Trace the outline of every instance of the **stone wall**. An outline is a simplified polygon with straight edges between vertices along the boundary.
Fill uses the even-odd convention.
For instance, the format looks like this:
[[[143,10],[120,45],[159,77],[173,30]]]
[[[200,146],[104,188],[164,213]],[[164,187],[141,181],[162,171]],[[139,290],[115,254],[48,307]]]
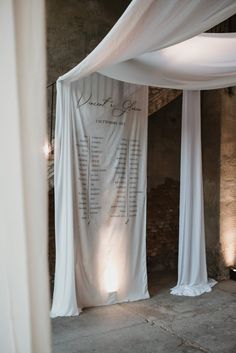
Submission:
[[[130,0],[121,0],[117,1],[101,0],[46,0],[47,28],[47,42],[48,64],[48,83],[52,83],[60,76],[78,64],[86,56],[90,53],[105,36],[124,11],[130,2]]]
[[[178,254],[178,240],[179,206],[179,181],[167,178],[166,178],[164,183],[150,189],[147,195],[147,259],[149,271],[177,270]]]
[[[221,98],[222,102],[221,109],[221,146],[220,157],[221,161],[220,170],[220,251],[219,272],[221,278],[227,278],[229,274],[227,267],[236,265],[236,88],[229,88],[231,89],[221,90]]]
[[[204,198],[205,218],[206,242],[208,270],[209,276],[219,279],[223,279],[228,278],[229,274],[228,267],[234,265],[236,258],[236,137],[236,90],[233,88],[229,89],[214,90],[202,92],[202,139]]]

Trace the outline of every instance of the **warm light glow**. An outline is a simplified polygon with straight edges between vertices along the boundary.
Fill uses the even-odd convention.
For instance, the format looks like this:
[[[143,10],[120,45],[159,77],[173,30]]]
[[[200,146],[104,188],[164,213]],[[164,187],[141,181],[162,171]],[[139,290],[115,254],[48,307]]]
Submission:
[[[226,216],[228,215],[224,214],[221,218],[221,251],[223,255],[225,264],[228,267],[233,266],[235,265],[236,257],[236,238],[235,233],[236,235],[235,223],[232,217],[228,217]]]
[[[43,149],[44,153],[46,158],[48,158],[49,155],[51,151],[51,147],[49,143],[47,142],[45,142]]]
[[[104,278],[104,282],[105,288],[108,293],[114,292],[118,290],[118,275],[116,267],[115,268],[114,264],[109,264],[109,265],[105,272]]]
[[[127,268],[126,255],[127,241],[128,237],[122,234],[120,234],[118,230],[114,230],[113,223],[109,224],[106,224],[98,230],[98,235],[97,239],[98,243],[97,254],[97,274],[99,281],[99,286],[102,293],[107,294],[108,301],[107,303],[113,304],[117,301],[117,297],[120,291],[124,290],[127,282]],[[108,193],[106,197],[109,197]]]
[[[225,237],[224,241],[224,245],[222,247],[222,251],[224,255],[224,258],[226,266],[231,266],[235,264],[235,246],[234,242],[229,242],[231,241],[226,238],[228,237]]]

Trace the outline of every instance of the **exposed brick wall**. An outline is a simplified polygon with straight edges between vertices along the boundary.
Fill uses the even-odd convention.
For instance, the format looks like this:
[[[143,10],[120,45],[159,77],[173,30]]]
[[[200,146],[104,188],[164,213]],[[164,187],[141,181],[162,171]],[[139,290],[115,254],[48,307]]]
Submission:
[[[147,251],[149,270],[161,270],[165,269],[170,270],[177,270],[178,244],[179,205],[179,185],[180,163],[180,146],[181,124],[181,111],[182,101],[180,96],[170,103],[163,107],[149,118],[148,139],[148,165],[147,224]]]
[[[179,208],[179,182],[168,178],[166,178],[165,183],[157,186],[155,189],[150,189],[147,195],[147,255],[149,268],[156,270],[170,269],[175,271],[177,268],[178,254],[178,230]]]

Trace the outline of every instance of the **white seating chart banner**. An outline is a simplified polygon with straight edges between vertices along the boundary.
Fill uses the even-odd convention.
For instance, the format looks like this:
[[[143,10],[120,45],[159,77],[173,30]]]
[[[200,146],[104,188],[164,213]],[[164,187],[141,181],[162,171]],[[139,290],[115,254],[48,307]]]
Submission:
[[[73,233],[75,252],[75,279],[76,297],[78,308],[136,300],[148,298],[146,266],[146,160],[147,156],[148,92],[147,87],[135,85],[111,79],[96,73],[71,84],[72,102],[71,116],[73,129],[72,138],[72,171],[74,215]],[[67,249],[57,249],[57,261],[60,261],[60,253]],[[56,282],[60,277],[60,273],[56,272]]]

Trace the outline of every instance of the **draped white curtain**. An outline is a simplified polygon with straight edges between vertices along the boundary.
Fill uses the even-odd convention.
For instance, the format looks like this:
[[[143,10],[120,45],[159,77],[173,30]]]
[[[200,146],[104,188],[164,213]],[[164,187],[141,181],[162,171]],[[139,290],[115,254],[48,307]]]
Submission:
[[[56,185],[56,208],[57,256],[52,310],[51,317],[78,315],[82,308],[91,306],[113,304],[120,302],[144,299],[148,297],[146,266],[146,175],[148,92],[147,87],[134,85],[111,79],[99,74],[95,73],[74,83],[71,89],[71,113],[69,122],[63,125],[64,136],[61,143],[64,163],[64,168],[56,168],[56,182],[60,181],[60,185]],[[67,200],[60,201],[64,195],[59,191],[62,186],[66,193]],[[67,157],[68,149],[70,149],[69,160]],[[58,234],[67,236],[58,238]],[[127,109],[131,104],[134,109]]]
[[[179,246],[178,269],[178,282],[176,287],[171,290],[172,294],[180,295],[195,296],[211,290],[211,288],[216,282],[212,280],[208,281],[206,264],[205,247],[205,231],[204,216],[203,193],[202,170],[201,132],[200,91],[183,91],[182,122],[181,153],[180,188],[180,205],[179,210],[180,214],[179,223]]]
[[[0,74],[1,78],[0,93],[1,110],[0,123],[0,159],[1,163],[0,180],[0,311],[0,351],[6,353],[50,353],[49,300],[47,258],[47,192],[46,163],[43,151],[46,133],[46,111],[45,86],[46,86],[44,1],[39,0],[0,1]]]
[[[69,170],[72,166],[72,150],[70,139],[72,132],[71,112],[73,108],[71,104],[71,87],[73,82],[91,74],[95,72],[99,72],[109,77],[133,83],[190,90],[216,88],[236,84],[236,34],[225,36],[210,34],[196,36],[236,13],[236,1],[232,0],[174,0],[146,0],[133,0],[125,12],[109,33],[91,54],[78,65],[60,78],[57,83],[57,110],[55,176],[57,254],[64,251],[61,273],[57,271],[56,280],[60,280],[67,298],[68,312],[70,312],[70,303],[76,303],[75,284],[75,271],[73,237],[73,185]],[[195,211],[190,210],[184,214],[186,218],[190,218],[193,225],[195,221]],[[201,243],[200,251],[204,259],[205,253],[204,244]],[[186,246],[180,256],[188,256],[188,250]],[[201,173],[200,159],[195,167]],[[191,277],[188,283],[184,282],[186,284],[194,284]],[[203,234],[201,231],[198,236],[202,239]],[[192,185],[195,191],[195,178]]]

